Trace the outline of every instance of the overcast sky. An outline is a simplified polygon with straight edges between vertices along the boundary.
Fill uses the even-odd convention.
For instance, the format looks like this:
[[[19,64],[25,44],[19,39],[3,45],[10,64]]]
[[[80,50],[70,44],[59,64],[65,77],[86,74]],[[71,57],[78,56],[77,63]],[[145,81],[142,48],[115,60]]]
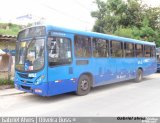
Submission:
[[[0,10],[0,22],[8,20],[7,21],[13,22],[15,21],[17,17],[22,16],[27,14],[31,14],[35,16],[43,17],[46,19],[46,23],[47,23],[60,26],[69,27],[77,29],[86,30],[91,30],[94,23],[94,19],[90,16],[90,12],[96,9],[96,5],[92,2],[95,0],[0,0],[1,5]],[[144,1],[148,4],[154,6],[160,6],[160,0],[142,0]]]

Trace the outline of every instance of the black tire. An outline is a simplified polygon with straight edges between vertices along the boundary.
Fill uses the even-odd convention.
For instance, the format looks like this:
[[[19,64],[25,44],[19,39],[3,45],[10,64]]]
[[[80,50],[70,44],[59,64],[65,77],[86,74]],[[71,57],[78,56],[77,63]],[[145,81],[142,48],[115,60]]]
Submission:
[[[76,93],[77,95],[81,96],[86,95],[90,92],[91,88],[91,79],[86,75],[82,75],[79,79],[78,83],[78,87]]]
[[[141,82],[143,79],[143,71],[140,69],[138,69],[136,75],[135,82]]]

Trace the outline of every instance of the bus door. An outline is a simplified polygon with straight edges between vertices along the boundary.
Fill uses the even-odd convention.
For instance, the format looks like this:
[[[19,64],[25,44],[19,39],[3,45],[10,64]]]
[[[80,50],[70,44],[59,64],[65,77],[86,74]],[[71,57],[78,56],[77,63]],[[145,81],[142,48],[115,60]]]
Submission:
[[[49,91],[48,93],[52,95],[55,94],[66,93],[64,92],[74,91],[76,88],[75,81],[73,77],[73,69],[72,65],[73,61],[72,54],[72,44],[73,38],[72,34],[61,33],[57,32],[53,32],[51,36],[48,36],[48,57],[48,75]]]

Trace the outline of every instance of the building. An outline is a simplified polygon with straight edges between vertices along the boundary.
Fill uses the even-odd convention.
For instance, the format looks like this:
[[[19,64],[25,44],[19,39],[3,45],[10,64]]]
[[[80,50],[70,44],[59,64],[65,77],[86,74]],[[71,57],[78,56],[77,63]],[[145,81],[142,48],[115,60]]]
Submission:
[[[12,53],[12,51],[15,51],[16,43],[16,36],[2,35],[0,35],[0,49],[7,53],[10,52]],[[11,54],[14,55],[16,54]]]

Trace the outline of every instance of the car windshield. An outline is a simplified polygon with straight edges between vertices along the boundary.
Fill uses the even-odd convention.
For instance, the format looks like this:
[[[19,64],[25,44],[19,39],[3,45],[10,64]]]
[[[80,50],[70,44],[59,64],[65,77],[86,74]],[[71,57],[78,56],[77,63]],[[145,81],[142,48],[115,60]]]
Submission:
[[[16,56],[16,66],[15,66],[17,70],[24,71],[33,71],[41,69],[44,65],[44,39],[33,39],[31,40],[24,41],[20,41],[17,43]]]

